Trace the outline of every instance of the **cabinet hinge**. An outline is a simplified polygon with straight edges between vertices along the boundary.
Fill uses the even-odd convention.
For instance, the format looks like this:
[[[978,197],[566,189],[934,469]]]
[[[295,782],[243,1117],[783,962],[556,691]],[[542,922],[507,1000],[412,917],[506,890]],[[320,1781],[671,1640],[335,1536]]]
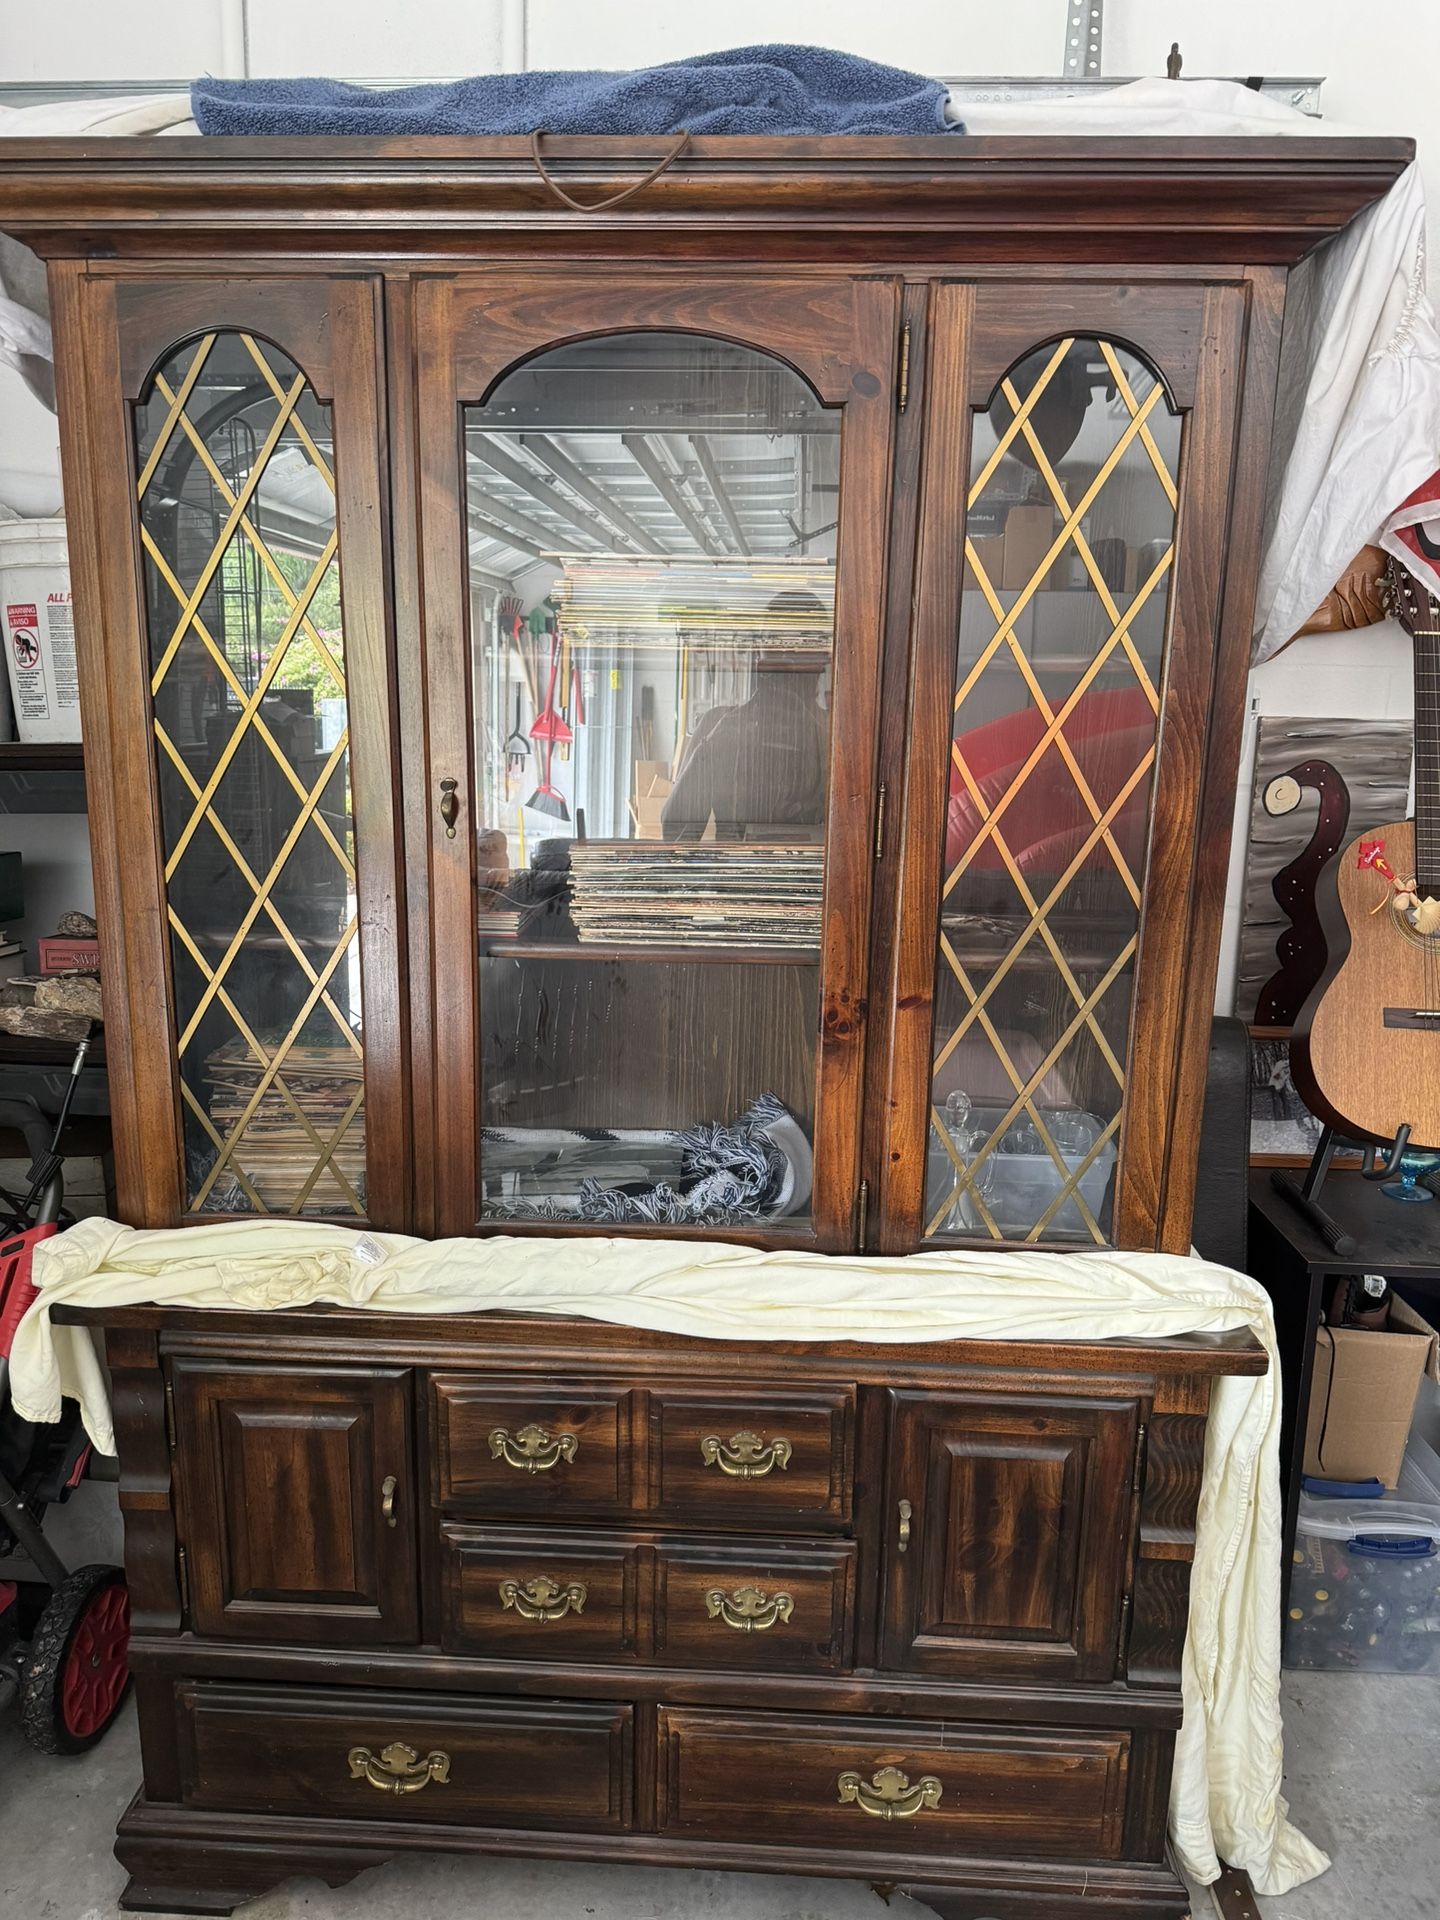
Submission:
[[[908,404],[911,334],[911,327],[908,321],[902,326],[897,386],[897,410],[901,413],[905,412]]]
[[[1127,1673],[1133,1608],[1131,1595],[1128,1591],[1122,1598],[1119,1638],[1117,1656],[1116,1677],[1123,1679]]]
[[[187,1555],[185,1547],[177,1544],[177,1563],[181,1605],[182,1619],[188,1622],[191,1609]]]
[[[874,859],[879,862],[884,856],[888,788],[886,783],[881,783],[878,789],[877,796],[875,818]]]
[[[1139,1494],[1142,1490],[1144,1475],[1144,1461],[1147,1432],[1147,1425],[1143,1421],[1138,1427],[1137,1431],[1132,1483],[1132,1494]]]
[[[171,1452],[175,1451],[177,1444],[177,1434],[173,1382],[167,1378],[164,1389],[165,1427],[168,1445]]]
[[[859,1186],[857,1196],[857,1237],[858,1249],[863,1252],[867,1247],[867,1238],[869,1191],[868,1181],[862,1181]]]

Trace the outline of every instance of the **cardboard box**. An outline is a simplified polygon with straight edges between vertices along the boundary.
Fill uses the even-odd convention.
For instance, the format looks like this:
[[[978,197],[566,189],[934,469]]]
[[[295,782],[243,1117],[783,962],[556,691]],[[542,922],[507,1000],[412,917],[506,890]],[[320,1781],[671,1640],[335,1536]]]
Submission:
[[[971,535],[968,541],[991,589],[997,589],[1002,585],[1004,574],[1004,535]],[[965,586],[976,589],[978,585],[973,573],[967,572]]]
[[[1320,1327],[1317,1337],[1304,1452],[1304,1474],[1335,1480],[1379,1479],[1390,1490],[1398,1483],[1421,1377],[1440,1383],[1440,1335],[1397,1295],[1392,1302],[1389,1331]]]
[[[1001,586],[1013,590],[1024,588],[1036,572],[1054,540],[1056,529],[1055,509],[1050,503],[1014,506],[1007,515],[1003,540],[1004,551]]]
[[[630,805],[635,827],[635,838],[658,840],[662,838],[661,813],[672,790],[669,761],[639,760],[634,765],[635,789]]]

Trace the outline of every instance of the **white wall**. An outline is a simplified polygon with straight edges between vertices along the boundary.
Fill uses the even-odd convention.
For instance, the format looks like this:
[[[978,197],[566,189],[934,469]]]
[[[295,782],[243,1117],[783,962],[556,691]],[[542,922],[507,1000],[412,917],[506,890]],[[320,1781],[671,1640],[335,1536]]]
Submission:
[[[887,8],[866,0],[728,0],[707,10],[678,7],[668,0],[424,0],[354,0],[342,11],[330,0],[67,0],[42,8],[11,1],[0,14],[0,80],[177,79],[209,71],[282,75],[321,71],[352,78],[427,77],[512,66],[628,66],[764,40],[816,41],[943,75],[1059,74],[1065,0],[1007,0],[1004,6],[921,0]],[[1440,206],[1440,123],[1432,99],[1440,64],[1440,5],[1432,0],[1211,0],[1107,0],[1105,66],[1111,74],[1160,73],[1172,39],[1180,40],[1189,75],[1323,74],[1326,117],[1370,132],[1415,134],[1431,198]],[[1219,1004],[1230,1003],[1255,714],[1271,713],[1405,717],[1410,712],[1410,654],[1403,636],[1391,629],[1362,636],[1302,641],[1254,675],[1242,774]],[[50,510],[56,502],[53,424],[26,397],[15,377],[0,369],[0,496],[27,513]],[[1440,295],[1439,249],[1432,259],[1432,293]]]

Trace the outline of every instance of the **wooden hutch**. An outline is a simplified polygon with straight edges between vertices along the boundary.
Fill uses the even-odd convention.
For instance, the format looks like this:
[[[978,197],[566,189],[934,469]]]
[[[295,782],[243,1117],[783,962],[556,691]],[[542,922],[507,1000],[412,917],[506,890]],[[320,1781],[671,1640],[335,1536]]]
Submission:
[[[696,1234],[839,1253],[980,1244],[1186,1249],[1288,268],[1387,189],[1412,155],[1403,141],[697,138],[638,195],[591,211],[660,156],[644,141],[547,141],[558,199],[521,140],[0,142],[0,221],[49,260],[122,1212],[138,1226],[293,1214],[441,1236],[581,1233]],[[540,1318],[131,1310],[110,1314],[145,1782],[119,1831],[131,1910],[223,1912],[294,1871],[339,1881],[404,1849],[486,1850],[847,1875],[909,1888],[951,1920],[1186,1912],[1164,1835],[1209,1378],[1264,1364],[1245,1339],[1112,1347],[1001,1342],[894,1348],[720,1344]]]

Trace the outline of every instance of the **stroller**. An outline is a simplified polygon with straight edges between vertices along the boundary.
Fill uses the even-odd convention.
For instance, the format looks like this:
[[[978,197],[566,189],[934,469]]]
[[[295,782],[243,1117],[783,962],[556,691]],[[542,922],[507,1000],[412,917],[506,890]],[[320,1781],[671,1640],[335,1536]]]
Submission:
[[[73,1403],[67,1402],[62,1420],[40,1428],[16,1417],[8,1392],[9,1353],[15,1330],[36,1292],[30,1277],[34,1245],[58,1230],[63,1198],[63,1163],[57,1149],[89,1041],[81,1041],[53,1131],[32,1101],[0,1100],[0,1122],[20,1128],[32,1153],[29,1191],[18,1203],[7,1204],[0,1246],[0,1708],[18,1696],[24,1733],[35,1749],[50,1754],[83,1752],[101,1738],[120,1709],[128,1684],[129,1599],[122,1568],[97,1563],[70,1573],[45,1537],[41,1523],[47,1507],[64,1502],[84,1477],[92,1451]],[[18,1549],[39,1578],[6,1578],[4,1561]]]

